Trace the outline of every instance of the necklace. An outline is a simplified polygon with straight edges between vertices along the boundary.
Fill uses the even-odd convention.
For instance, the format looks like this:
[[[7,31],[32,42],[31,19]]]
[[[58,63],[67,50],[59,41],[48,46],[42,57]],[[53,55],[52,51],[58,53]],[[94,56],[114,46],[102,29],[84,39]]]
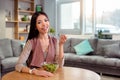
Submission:
[[[46,60],[48,55],[48,46],[45,51],[46,52],[43,52],[44,59],[44,63],[42,64],[47,64]]]
[[[41,45],[43,52],[46,52],[48,48],[49,44],[49,40],[45,41],[46,40],[41,40],[40,38],[40,43],[43,43]]]

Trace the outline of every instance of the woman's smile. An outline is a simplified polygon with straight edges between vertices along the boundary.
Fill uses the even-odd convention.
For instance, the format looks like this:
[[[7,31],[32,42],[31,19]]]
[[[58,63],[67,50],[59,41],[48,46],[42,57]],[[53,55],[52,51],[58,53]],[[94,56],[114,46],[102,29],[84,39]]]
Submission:
[[[38,31],[44,34],[48,32],[49,30],[49,21],[46,16],[42,15],[40,15],[39,17],[38,15],[37,23],[37,27]]]

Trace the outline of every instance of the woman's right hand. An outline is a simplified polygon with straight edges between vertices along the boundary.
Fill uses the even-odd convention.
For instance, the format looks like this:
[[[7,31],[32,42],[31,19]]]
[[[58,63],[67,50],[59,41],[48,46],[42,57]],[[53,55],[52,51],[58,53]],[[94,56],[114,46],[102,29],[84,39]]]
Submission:
[[[37,75],[45,77],[50,77],[54,75],[55,74],[53,74],[50,72],[43,70],[33,69],[32,72],[34,75]]]

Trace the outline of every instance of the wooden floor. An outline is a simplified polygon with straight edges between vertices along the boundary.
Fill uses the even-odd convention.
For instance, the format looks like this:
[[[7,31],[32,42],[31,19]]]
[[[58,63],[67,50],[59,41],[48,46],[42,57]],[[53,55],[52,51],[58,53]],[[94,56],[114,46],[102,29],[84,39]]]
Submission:
[[[120,80],[120,77],[112,76],[106,75],[102,75],[101,78],[101,80]]]

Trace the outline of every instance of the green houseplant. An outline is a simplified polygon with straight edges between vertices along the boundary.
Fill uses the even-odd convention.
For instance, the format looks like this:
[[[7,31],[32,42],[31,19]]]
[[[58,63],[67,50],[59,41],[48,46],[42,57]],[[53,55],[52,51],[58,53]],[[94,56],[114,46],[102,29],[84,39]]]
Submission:
[[[55,35],[55,29],[52,27],[50,27],[49,32],[51,35]]]
[[[28,19],[27,15],[25,15],[20,19],[23,21],[27,21]]]
[[[103,37],[102,30],[99,30],[98,33],[98,38],[102,39]]]

